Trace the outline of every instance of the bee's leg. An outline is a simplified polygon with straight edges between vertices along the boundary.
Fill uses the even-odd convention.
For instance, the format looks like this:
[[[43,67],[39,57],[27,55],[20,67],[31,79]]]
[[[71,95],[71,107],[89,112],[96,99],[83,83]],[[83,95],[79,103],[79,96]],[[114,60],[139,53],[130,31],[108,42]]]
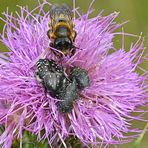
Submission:
[[[54,43],[52,42],[50,42],[49,46],[52,47],[51,50],[52,50],[52,51],[56,57],[57,55],[58,57],[58,53],[53,49],[52,49],[53,47],[54,49]]]
[[[76,47],[74,45],[71,50],[71,56],[70,54],[71,58],[76,52]]]
[[[74,55],[76,51],[76,47],[74,46],[72,46],[71,52],[71,56],[73,56]],[[77,33],[74,29],[72,36],[73,38],[73,42],[75,42],[75,39],[77,35]]]
[[[74,29],[72,36],[73,38],[73,42],[74,42],[77,35],[77,33]]]
[[[50,42],[49,46],[53,48],[54,48],[54,46],[52,42]]]
[[[54,44],[52,42],[48,45],[53,48],[54,48]],[[56,52],[57,51],[55,51],[52,49],[51,49],[55,56],[58,56]]]
[[[47,35],[50,40],[51,37],[51,33],[52,33],[50,29],[47,31]]]
[[[62,54],[59,54],[61,53],[54,51],[56,50],[51,49],[54,55],[60,59],[61,57],[62,59]],[[49,46],[54,48],[54,44],[51,42],[49,45]]]

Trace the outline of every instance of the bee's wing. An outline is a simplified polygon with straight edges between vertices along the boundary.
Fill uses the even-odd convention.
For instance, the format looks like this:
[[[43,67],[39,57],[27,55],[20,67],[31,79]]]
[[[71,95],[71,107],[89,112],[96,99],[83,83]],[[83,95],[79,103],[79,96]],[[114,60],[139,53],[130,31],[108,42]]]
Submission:
[[[51,19],[57,21],[58,20],[62,20],[71,21],[72,19],[72,12],[70,8],[65,4],[61,5],[63,6],[55,5],[53,5],[50,11],[50,15]]]
[[[62,7],[65,13],[65,15],[68,15],[71,19],[73,15],[73,14],[70,8],[65,4],[64,3]]]

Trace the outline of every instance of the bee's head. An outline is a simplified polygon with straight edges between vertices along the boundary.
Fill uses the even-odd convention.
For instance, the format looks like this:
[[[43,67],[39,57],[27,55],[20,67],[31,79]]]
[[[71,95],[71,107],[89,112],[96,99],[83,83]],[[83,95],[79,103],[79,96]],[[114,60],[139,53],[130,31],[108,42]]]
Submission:
[[[71,39],[70,39],[66,37],[64,38],[59,38],[55,39],[54,44],[54,48],[56,48],[56,49],[61,51],[65,51],[69,49],[69,51],[72,47],[72,43]]]

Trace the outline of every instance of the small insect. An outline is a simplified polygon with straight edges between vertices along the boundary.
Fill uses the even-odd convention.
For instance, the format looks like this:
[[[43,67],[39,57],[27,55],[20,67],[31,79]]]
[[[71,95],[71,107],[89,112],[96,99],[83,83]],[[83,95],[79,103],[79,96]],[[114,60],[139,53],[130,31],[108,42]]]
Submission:
[[[41,82],[46,89],[47,90],[51,92],[49,93],[55,94],[55,93],[58,89],[60,86],[61,80],[62,82],[65,77],[64,72],[64,71],[63,67],[55,63],[55,61],[46,59],[39,59],[39,60],[36,65],[37,68],[36,71],[35,75],[38,81]]]
[[[71,112],[71,111],[73,108],[73,102],[77,99],[79,98],[78,93],[78,89],[76,80],[74,79],[71,81],[70,81],[66,79],[63,79],[65,80],[61,82],[61,86],[59,90],[57,91],[56,96],[60,101],[57,104],[58,107],[60,112],[66,113],[67,112]]]
[[[60,112],[66,113],[64,112],[69,112],[72,110],[73,106],[73,102],[77,97],[78,93],[77,82],[72,80],[71,82],[65,75],[64,70],[62,66],[55,63],[55,61],[46,59],[41,59],[37,62],[36,66],[36,68],[37,66],[35,75],[38,81],[42,83],[45,88],[52,96],[57,98],[59,101],[57,102],[57,106]]]
[[[65,75],[64,69],[61,65],[57,64],[56,63],[55,61],[46,59],[41,59],[37,62],[36,67],[37,67],[36,72],[36,77],[38,81],[42,83],[45,88],[50,94],[58,99],[57,106],[60,112],[66,113],[71,111],[73,108],[73,102],[77,99],[79,98],[79,90],[81,90],[88,86],[89,84],[89,78],[87,73],[85,70],[78,67],[74,67],[71,71],[70,76],[69,74],[68,79]]]
[[[89,77],[87,72],[85,72],[87,71],[79,67],[75,67],[71,69],[71,72],[69,77],[71,77],[68,79],[74,79],[72,78],[76,79],[76,81],[78,85],[78,89],[82,90],[83,89],[89,85]]]
[[[77,34],[75,30],[74,31],[74,26],[75,26],[72,19],[73,19],[73,17],[71,9],[66,5],[59,6],[57,5],[53,5],[50,11],[50,16],[49,29],[47,33],[48,36],[51,41],[50,46],[55,48],[60,51],[65,55],[69,55],[71,56],[75,54],[76,49],[73,44],[75,40]],[[57,54],[56,52],[55,54]]]

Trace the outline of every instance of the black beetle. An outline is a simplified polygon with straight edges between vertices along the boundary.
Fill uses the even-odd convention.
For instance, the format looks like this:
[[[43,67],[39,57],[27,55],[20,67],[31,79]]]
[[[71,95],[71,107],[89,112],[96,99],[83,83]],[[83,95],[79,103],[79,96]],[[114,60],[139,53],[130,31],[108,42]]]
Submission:
[[[74,101],[79,98],[78,91],[79,93],[79,90],[83,89],[89,85],[89,78],[87,73],[85,70],[78,67],[76,67],[72,68],[70,73],[68,77],[65,74],[63,66],[60,65],[55,62],[56,61],[45,59],[41,59],[37,62],[36,67],[36,74],[35,74],[38,81],[42,83],[46,90],[48,91],[55,97],[60,101],[57,102],[57,106],[60,112],[71,112],[71,111],[73,108],[73,101]]]

